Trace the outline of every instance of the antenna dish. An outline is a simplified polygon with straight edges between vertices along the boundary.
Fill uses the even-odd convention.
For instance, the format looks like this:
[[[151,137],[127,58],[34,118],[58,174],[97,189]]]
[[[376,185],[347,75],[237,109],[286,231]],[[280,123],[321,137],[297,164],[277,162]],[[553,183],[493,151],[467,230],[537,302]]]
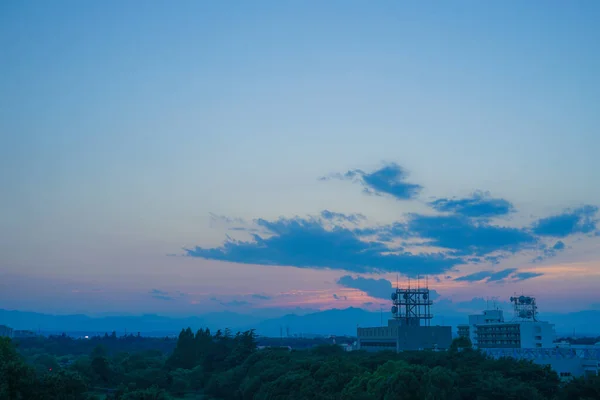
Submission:
[[[514,305],[514,319],[520,319],[537,321],[537,306],[535,297],[526,296],[522,295],[517,298],[515,293],[515,296],[510,298],[511,301]]]
[[[415,288],[397,288],[396,292],[392,293],[393,306],[391,309],[394,319],[400,324],[404,326],[430,326],[430,320],[434,317],[431,313],[431,306],[433,303],[430,299],[430,291],[428,287],[420,287],[420,285]]]

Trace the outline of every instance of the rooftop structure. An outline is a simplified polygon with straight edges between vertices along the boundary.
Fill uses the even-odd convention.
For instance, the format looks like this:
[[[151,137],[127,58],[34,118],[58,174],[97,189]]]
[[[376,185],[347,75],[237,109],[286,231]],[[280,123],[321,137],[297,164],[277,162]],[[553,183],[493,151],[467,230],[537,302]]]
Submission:
[[[407,288],[397,288],[391,295],[392,305],[391,310],[392,318],[388,320],[388,326],[360,328],[357,329],[357,348],[369,351],[387,350],[404,351],[402,350],[446,349],[450,346],[452,339],[451,326],[431,326],[430,322],[433,316],[431,310],[432,302],[430,296],[430,292],[427,286],[423,288],[419,285],[415,288],[410,288],[410,282]]]
[[[430,311],[431,307],[433,303],[430,299],[430,292],[428,288],[409,288],[405,289],[398,288],[391,295],[393,305],[391,310],[394,319],[403,326],[429,326],[433,316]]]
[[[510,301],[514,306],[514,319],[524,321],[537,321],[537,306],[535,297],[526,296],[522,295],[517,297],[516,294],[514,297],[510,297]]]

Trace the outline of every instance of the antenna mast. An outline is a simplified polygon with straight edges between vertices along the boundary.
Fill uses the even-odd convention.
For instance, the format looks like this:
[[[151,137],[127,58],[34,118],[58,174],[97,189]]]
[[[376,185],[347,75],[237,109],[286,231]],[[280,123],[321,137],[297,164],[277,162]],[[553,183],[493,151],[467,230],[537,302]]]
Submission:
[[[408,326],[421,326],[421,320],[424,326],[430,326],[430,320],[434,317],[431,313],[431,307],[433,303],[430,299],[430,291],[428,287],[420,288],[420,281],[418,278],[418,285],[416,289],[410,287],[410,277],[408,277],[408,288],[403,289],[398,287],[391,295],[393,303],[392,312],[394,319],[398,320],[401,325]]]
[[[515,292],[515,296],[510,298],[510,302],[514,304],[514,319],[527,320],[537,321],[537,306],[535,297],[526,296],[522,295],[517,297]]]

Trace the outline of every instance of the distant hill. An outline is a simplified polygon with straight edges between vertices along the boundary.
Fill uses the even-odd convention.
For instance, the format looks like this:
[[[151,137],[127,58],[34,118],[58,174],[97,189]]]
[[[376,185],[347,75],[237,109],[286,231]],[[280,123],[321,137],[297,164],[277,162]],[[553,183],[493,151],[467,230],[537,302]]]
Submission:
[[[585,335],[600,336],[600,311],[596,310],[586,310],[584,311],[574,312],[566,314],[552,313],[544,313],[542,320],[555,324],[555,328],[558,334],[569,335],[575,334],[575,336]]]
[[[177,332],[181,326],[201,327],[206,325],[205,319],[198,317],[193,317],[177,320],[171,318],[154,315],[126,316],[113,316],[96,318],[84,315],[53,315],[30,312],[0,310],[0,324],[4,324],[16,329],[26,329],[45,332],[95,332],[100,333],[116,331],[120,333],[126,332],[142,332],[146,333],[157,332]]]
[[[0,323],[14,328],[56,333],[63,332],[86,332],[90,334],[116,331],[120,336],[125,332],[159,336],[178,334],[181,329],[190,326],[193,330],[208,327],[212,330],[228,328],[235,331],[255,328],[258,334],[265,336],[279,337],[280,333],[286,334],[289,330],[290,334],[355,335],[357,326],[375,326],[386,325],[390,313],[371,312],[363,309],[350,307],[345,309],[334,309],[315,312],[303,315],[291,314],[273,318],[265,318],[261,316],[228,312],[215,312],[192,317],[179,318],[154,315],[93,317],[80,314],[76,315],[53,315],[31,312],[0,310]],[[600,331],[600,311],[591,310],[564,314],[544,314],[543,319],[555,324],[558,334],[568,335],[574,332],[579,335],[598,335]],[[453,327],[468,320],[466,315],[449,313],[441,317],[434,318],[431,325],[449,325]]]
[[[308,334],[312,333],[336,335],[355,335],[357,326],[380,326],[380,313],[375,313],[367,311],[363,309],[350,307],[346,309],[333,309],[300,316],[293,314],[260,322],[255,327],[258,333],[263,335],[276,337],[280,335],[280,329],[283,328],[284,335],[288,327],[291,334]],[[383,322],[387,324],[387,320]]]

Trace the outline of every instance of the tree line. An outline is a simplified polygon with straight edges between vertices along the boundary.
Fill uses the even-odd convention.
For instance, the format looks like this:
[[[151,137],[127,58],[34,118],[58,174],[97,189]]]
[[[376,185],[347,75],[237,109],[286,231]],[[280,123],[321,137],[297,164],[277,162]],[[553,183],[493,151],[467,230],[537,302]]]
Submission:
[[[121,343],[111,348],[98,342],[88,354],[67,354],[75,345],[64,337],[39,339],[38,349],[53,349],[52,352],[34,352],[32,347],[19,348],[9,339],[0,337],[0,399],[15,400],[89,400],[96,399],[119,400],[218,399],[244,400],[249,399],[359,399],[453,400],[465,399],[488,400],[512,399],[543,400],[600,399],[600,377],[575,379],[563,384],[556,373],[546,366],[537,365],[529,361],[509,358],[493,359],[470,347],[468,341],[456,340],[449,351],[388,352],[368,353],[362,351],[346,352],[337,345],[320,345],[309,349],[295,350],[274,347],[258,350],[256,334],[253,330],[233,333],[228,330],[212,332],[208,329],[183,329],[170,351],[162,351],[159,345],[162,339],[147,339],[158,348],[140,344],[145,338],[108,338]]]

